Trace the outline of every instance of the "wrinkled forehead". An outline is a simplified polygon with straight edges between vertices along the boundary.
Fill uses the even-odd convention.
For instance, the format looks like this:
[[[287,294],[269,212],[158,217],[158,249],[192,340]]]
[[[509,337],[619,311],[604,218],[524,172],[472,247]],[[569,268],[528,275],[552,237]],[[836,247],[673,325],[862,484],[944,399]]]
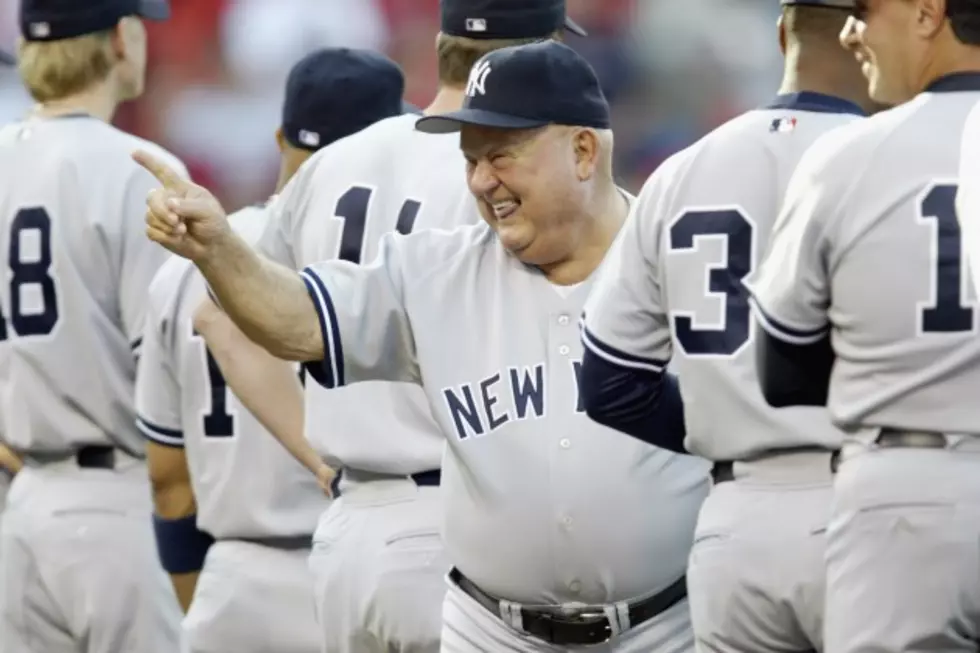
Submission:
[[[546,137],[549,132],[553,132],[555,126],[549,126],[532,129],[506,129],[469,125],[463,125],[460,132],[460,146],[464,154],[473,158],[478,158],[491,152],[503,149],[525,151],[532,149],[536,143]]]

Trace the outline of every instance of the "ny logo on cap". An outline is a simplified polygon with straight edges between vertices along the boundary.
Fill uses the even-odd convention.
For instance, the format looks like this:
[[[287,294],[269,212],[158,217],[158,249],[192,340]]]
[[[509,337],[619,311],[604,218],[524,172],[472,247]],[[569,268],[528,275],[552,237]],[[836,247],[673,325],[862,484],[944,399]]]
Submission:
[[[469,78],[466,89],[466,96],[473,97],[478,93],[485,96],[485,85],[488,74],[491,72],[490,61],[483,60],[476,63],[472,69]]]
[[[298,134],[298,140],[304,145],[310,147],[319,147],[320,143],[320,136],[318,133],[305,130],[300,130]]]

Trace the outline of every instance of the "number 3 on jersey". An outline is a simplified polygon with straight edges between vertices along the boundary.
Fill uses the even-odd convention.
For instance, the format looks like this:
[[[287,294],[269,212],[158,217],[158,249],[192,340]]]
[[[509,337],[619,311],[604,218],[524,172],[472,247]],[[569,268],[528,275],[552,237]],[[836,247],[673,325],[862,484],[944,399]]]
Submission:
[[[364,244],[369,205],[374,190],[361,186],[353,186],[340,197],[335,212],[343,221],[338,258],[354,263],[360,263]],[[421,206],[420,202],[407,198],[402,206],[396,221],[395,230],[404,235],[411,232]]]
[[[708,266],[705,280],[706,296],[720,298],[722,305],[719,319],[713,324],[697,325],[694,308],[671,311],[672,330],[679,345],[688,356],[733,356],[740,352],[749,340],[751,332],[751,321],[747,290],[743,280],[753,271],[755,231],[753,222],[738,208],[687,210],[670,225],[668,251],[672,254],[707,249],[703,241],[718,240],[723,257],[718,264]]]
[[[0,308],[0,342],[16,335],[22,337],[47,335],[52,332],[59,318],[56,283],[51,273],[52,260],[51,221],[47,211],[41,207],[28,207],[18,211],[11,222],[9,247],[7,262],[11,273],[9,286],[10,308],[9,325]],[[41,303],[40,309],[25,310],[23,302],[33,288],[35,300],[33,304]],[[31,247],[28,234],[37,234]]]

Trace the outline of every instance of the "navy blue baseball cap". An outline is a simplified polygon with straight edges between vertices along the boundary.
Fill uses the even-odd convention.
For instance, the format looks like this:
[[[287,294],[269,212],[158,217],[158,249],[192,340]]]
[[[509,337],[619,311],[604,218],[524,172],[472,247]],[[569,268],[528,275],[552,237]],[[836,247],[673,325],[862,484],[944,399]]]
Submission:
[[[29,41],[51,41],[76,37],[109,29],[115,26],[124,17],[133,16],[151,20],[165,20],[171,15],[168,0],[20,0],[20,26],[23,37]]]
[[[479,39],[511,39],[544,38],[563,28],[579,36],[587,36],[586,31],[566,16],[566,0],[440,0],[441,12],[441,30],[444,34]]]
[[[403,102],[405,81],[401,69],[391,60],[378,52],[345,48],[324,48],[308,54],[293,67],[287,79],[281,126],[283,136],[294,147],[314,151],[383,119],[411,112]]]
[[[570,47],[555,41],[544,41],[536,43],[499,49],[486,55],[476,62],[470,74],[463,106],[459,111],[421,117],[416,124],[416,130],[437,134],[458,131],[464,124],[507,129],[528,129],[553,124],[608,129],[610,125],[610,110],[596,74],[590,64]]]

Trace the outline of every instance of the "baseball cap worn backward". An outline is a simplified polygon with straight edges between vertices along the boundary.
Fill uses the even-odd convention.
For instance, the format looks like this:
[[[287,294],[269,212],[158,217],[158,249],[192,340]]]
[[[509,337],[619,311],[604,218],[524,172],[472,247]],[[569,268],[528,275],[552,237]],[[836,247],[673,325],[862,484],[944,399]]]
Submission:
[[[171,15],[168,0],[20,0],[20,26],[23,37],[29,41],[51,41],[77,37],[113,28],[123,17],[134,16],[150,20],[166,20]]]
[[[401,69],[392,61],[383,55],[374,51],[344,48],[324,48],[308,54],[293,67],[287,79],[281,126],[284,137],[294,147],[311,151],[315,151],[335,141],[357,132],[378,121],[408,112],[403,100],[405,81]]]
[[[563,28],[579,36],[587,36],[586,31],[567,16],[565,0],[440,0],[441,18],[441,30],[444,34],[479,39],[511,39],[544,38]]]
[[[610,111],[595,71],[585,59],[568,46],[554,41],[542,42],[505,48],[487,54],[476,63],[471,71],[463,107],[457,111],[423,117],[416,122],[416,130],[428,133],[447,133],[458,131],[463,124],[508,129],[527,129],[553,124],[608,129],[610,125]]]

